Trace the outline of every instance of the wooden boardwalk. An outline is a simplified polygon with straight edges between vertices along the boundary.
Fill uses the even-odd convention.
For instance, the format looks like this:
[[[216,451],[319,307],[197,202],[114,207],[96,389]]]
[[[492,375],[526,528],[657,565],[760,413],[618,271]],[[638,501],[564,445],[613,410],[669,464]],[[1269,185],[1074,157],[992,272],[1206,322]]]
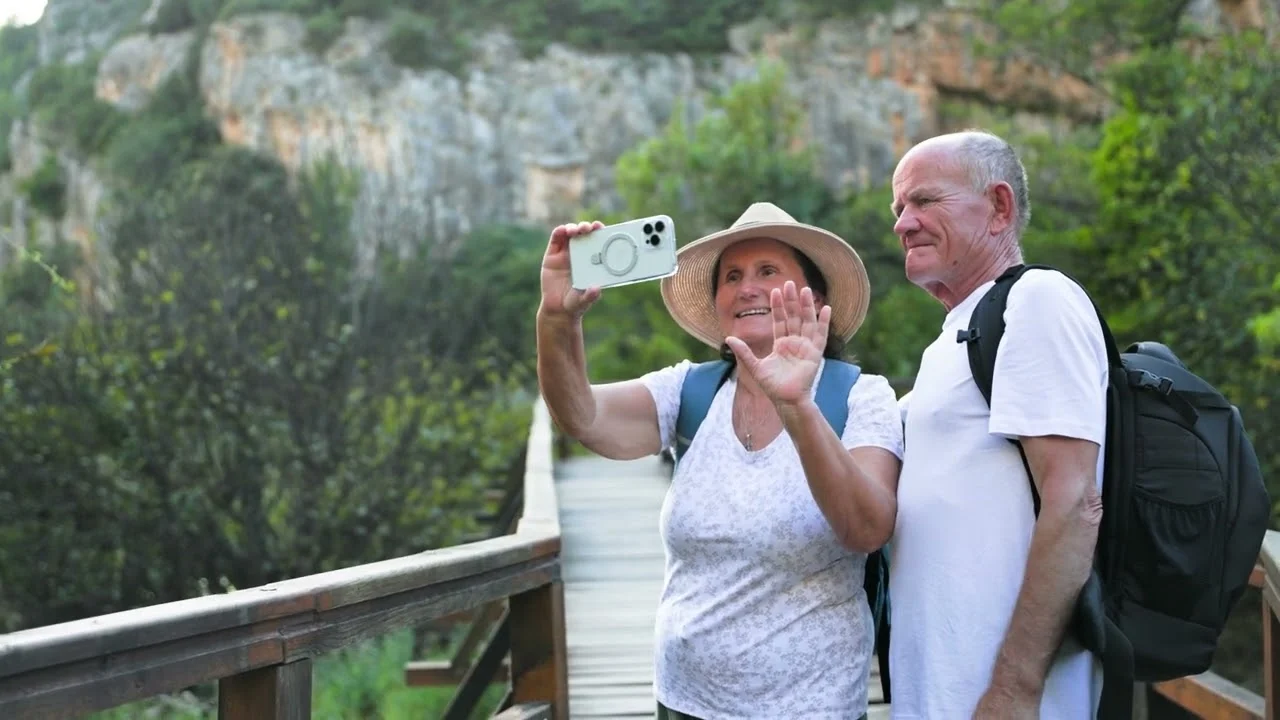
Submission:
[[[664,552],[658,531],[659,512],[669,481],[669,469],[657,456],[624,463],[597,457],[582,457],[559,462],[556,467],[557,489],[563,545],[562,554],[569,675],[570,714],[572,718],[654,718],[656,706],[653,691],[654,622],[664,571]]]
[[[556,463],[556,489],[560,512],[571,718],[654,718],[656,706],[653,691],[653,629],[664,570],[664,553],[658,530],[659,513],[669,482],[669,467],[656,457],[624,462],[589,456],[564,460]],[[872,706],[868,720],[888,718],[888,705],[883,705],[877,669],[874,660],[868,688]]]

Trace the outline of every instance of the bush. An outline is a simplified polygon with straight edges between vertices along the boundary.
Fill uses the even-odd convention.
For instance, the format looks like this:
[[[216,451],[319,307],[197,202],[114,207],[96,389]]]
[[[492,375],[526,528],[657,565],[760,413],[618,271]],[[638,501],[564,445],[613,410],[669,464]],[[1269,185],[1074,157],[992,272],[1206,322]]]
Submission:
[[[95,155],[105,148],[114,134],[124,123],[124,115],[109,104],[96,99],[94,91],[95,62],[87,61],[77,65],[46,65],[34,72],[27,90],[28,107],[43,128],[85,156]]]
[[[65,215],[66,189],[65,175],[56,157],[48,153],[37,170],[21,182],[20,189],[26,194],[34,208],[51,219],[59,220]]]
[[[433,17],[406,11],[397,11],[392,16],[391,24],[385,43],[385,48],[393,61],[402,66],[420,70],[430,67],[436,67],[455,74],[460,73],[469,59],[470,49],[466,34],[443,24]]]

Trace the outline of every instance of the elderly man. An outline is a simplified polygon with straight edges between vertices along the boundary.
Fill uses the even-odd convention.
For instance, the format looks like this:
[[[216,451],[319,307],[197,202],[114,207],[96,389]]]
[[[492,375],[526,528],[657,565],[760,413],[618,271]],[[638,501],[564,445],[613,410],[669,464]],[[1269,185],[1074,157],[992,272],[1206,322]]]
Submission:
[[[980,298],[1007,268],[1021,263],[1020,240],[1031,214],[1025,170],[1013,149],[1003,139],[979,130],[934,137],[910,149],[893,176],[893,206],[908,279],[942,303],[947,312],[938,338],[924,351],[914,389],[903,401],[906,452],[898,490],[898,509],[891,562],[893,715],[897,718],[1030,718],[1086,720],[1095,716],[1102,680],[1100,665],[1065,632],[1077,594],[1089,575],[1102,512],[1100,496],[1106,410],[1107,360],[1103,334],[1089,298],[1071,279],[1055,271],[1030,270],[1010,289],[989,407],[972,377],[965,344],[957,341]],[[1042,504],[1037,518],[1024,461],[1010,438],[1020,440]]]

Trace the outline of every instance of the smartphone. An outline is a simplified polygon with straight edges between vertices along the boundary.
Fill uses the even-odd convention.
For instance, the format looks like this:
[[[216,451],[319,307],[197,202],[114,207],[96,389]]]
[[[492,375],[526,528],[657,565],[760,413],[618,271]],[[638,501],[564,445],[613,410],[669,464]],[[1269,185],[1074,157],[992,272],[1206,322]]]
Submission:
[[[675,228],[671,218],[665,215],[657,215],[603,227],[588,234],[570,238],[569,245],[572,286],[581,290],[594,286],[604,288],[663,278],[675,274],[677,269]]]

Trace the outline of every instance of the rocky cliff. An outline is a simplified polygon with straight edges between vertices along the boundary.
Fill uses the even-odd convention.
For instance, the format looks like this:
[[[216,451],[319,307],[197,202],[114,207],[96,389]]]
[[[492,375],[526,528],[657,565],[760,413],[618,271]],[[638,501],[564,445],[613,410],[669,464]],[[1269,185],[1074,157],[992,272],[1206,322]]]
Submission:
[[[612,173],[618,155],[660,130],[679,106],[695,121],[707,96],[753,74],[761,57],[787,64],[794,94],[810,118],[809,141],[822,148],[820,173],[832,187],[856,187],[884,180],[907,145],[947,128],[945,109],[948,99],[1015,108],[1021,122],[1049,127],[1103,116],[1106,99],[1086,82],[1038,66],[981,59],[972,51],[972,37],[983,30],[956,1],[927,11],[905,5],[892,13],[826,23],[804,30],[783,30],[761,20],[732,30],[729,52],[712,58],[656,54],[588,54],[554,43],[534,58],[523,58],[510,36],[494,31],[474,43],[472,61],[459,73],[399,68],[381,48],[387,25],[353,18],[323,55],[306,50],[304,20],[288,14],[243,15],[213,24],[199,48],[199,87],[209,116],[215,120],[225,141],[267,151],[294,171],[330,154],[362,174],[363,186],[356,219],[363,237],[376,242],[389,227],[413,227],[415,237],[449,238],[480,224],[497,221],[553,222],[583,207],[617,208]],[[41,59],[49,63],[101,48],[96,83],[97,97],[132,112],[162,80],[183,67],[197,34],[134,32],[105,45],[108,29],[89,30],[67,19],[88,0],[52,0],[43,22]],[[47,152],[58,152],[68,178],[68,210],[60,229],[64,235],[89,244],[100,232],[95,220],[103,185],[93,164],[41,143],[39,130],[19,121],[12,130],[13,176],[0,190],[34,171]],[[1193,18],[1206,25],[1256,25],[1274,21],[1276,0],[1194,0]],[[31,213],[22,196],[8,197],[15,233],[24,241]]]

